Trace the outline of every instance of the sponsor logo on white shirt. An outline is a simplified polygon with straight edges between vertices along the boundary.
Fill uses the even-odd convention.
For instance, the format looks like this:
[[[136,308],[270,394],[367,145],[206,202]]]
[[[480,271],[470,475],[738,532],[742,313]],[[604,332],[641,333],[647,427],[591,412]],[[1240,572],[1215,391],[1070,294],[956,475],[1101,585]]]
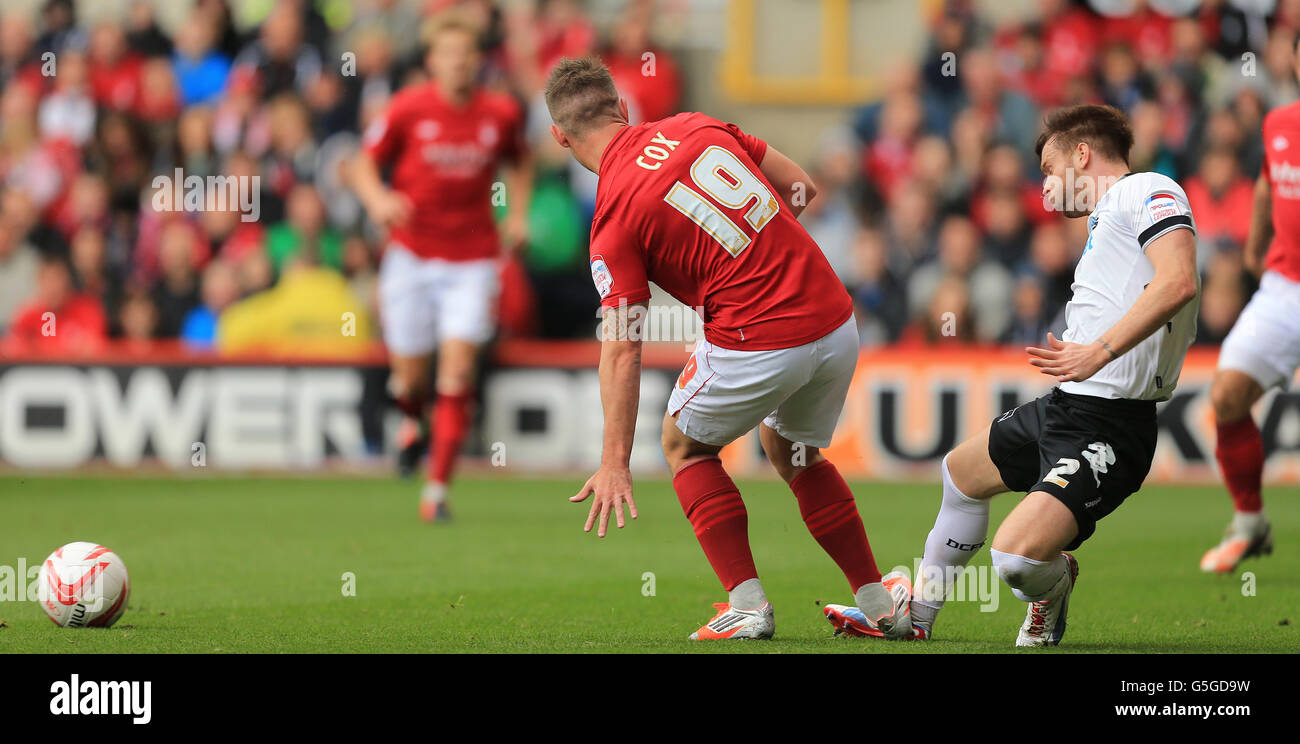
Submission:
[[[1179,210],[1176,199],[1172,194],[1164,193],[1156,193],[1147,198],[1145,205],[1153,222],[1158,222],[1166,218],[1179,215]]]

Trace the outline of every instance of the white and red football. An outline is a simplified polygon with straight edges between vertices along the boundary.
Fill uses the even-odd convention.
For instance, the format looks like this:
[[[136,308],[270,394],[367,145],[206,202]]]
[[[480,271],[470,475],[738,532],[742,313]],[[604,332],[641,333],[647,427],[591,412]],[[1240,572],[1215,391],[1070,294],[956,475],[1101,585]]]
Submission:
[[[110,627],[119,619],[126,608],[130,587],[126,566],[119,556],[104,546],[91,542],[74,542],[63,546],[50,555],[41,566],[39,573],[39,602],[52,621],[62,628]]]

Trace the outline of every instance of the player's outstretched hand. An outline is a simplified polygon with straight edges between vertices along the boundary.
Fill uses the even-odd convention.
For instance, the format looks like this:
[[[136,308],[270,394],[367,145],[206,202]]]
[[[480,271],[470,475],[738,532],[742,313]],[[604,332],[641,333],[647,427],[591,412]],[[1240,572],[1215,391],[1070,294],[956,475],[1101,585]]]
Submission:
[[[1027,347],[1026,352],[1031,355],[1030,364],[1039,368],[1042,373],[1056,378],[1058,382],[1081,381],[1088,379],[1110,361],[1110,353],[1098,342],[1086,345],[1061,341],[1049,333],[1047,337],[1049,348]]]
[[[383,227],[390,227],[407,222],[410,218],[413,208],[409,199],[403,194],[390,190],[385,190],[370,203],[366,205],[372,221]]]
[[[575,503],[585,501],[589,495],[594,495],[590,511],[584,527],[584,532],[590,532],[599,515],[598,537],[602,538],[606,535],[608,522],[611,510],[615,514],[617,527],[621,529],[625,526],[623,503],[627,503],[632,519],[638,518],[637,509],[632,496],[632,480],[628,467],[614,468],[602,466],[586,483],[580,491],[568,500]]]
[[[527,215],[510,213],[503,222],[501,228],[501,241],[508,255],[513,256],[519,256],[523,254],[527,247],[528,230]]]

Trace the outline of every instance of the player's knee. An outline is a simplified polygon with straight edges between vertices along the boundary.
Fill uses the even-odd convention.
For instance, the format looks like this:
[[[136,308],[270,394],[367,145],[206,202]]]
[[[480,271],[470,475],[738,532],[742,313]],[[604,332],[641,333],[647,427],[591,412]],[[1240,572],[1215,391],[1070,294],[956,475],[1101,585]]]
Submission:
[[[1249,414],[1252,401],[1250,386],[1241,382],[1240,378],[1229,376],[1217,376],[1211,386],[1210,395],[1211,404],[1215,414],[1216,423],[1230,423],[1240,420]]]
[[[810,467],[817,464],[825,459],[818,448],[808,447],[801,447],[793,450],[770,449],[767,453],[768,459],[785,482],[789,483]]]
[[[661,448],[671,472],[675,472],[689,455],[688,441],[677,432],[673,418],[665,418],[661,438]]]
[[[392,368],[388,384],[389,393],[396,399],[401,400],[409,399],[420,396],[425,392],[426,380],[420,375],[409,368],[395,365]]]
[[[1027,582],[1034,566],[1022,556],[1014,552],[995,547],[990,549],[991,558],[995,570],[1002,581],[1013,589],[1022,588]]]

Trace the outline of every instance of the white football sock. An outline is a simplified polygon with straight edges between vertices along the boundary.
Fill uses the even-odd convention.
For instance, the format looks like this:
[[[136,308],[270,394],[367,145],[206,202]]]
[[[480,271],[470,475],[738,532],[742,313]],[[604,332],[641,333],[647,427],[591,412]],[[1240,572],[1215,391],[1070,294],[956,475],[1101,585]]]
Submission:
[[[1054,598],[1060,595],[1068,585],[1068,565],[1063,554],[1059,554],[1051,561],[1040,561],[1013,554],[990,549],[993,564],[1000,577],[1012,590],[1015,596],[1025,602],[1035,602]]]
[[[914,617],[924,624],[932,623],[935,615],[942,607],[951,587],[946,584],[946,578],[956,579],[957,569],[965,566],[987,539],[990,506],[988,501],[969,498],[953,484],[946,455],[941,464],[943,487],[942,503],[934,525],[927,538],[924,553],[912,603]]]
[[[873,621],[893,613],[894,601],[892,596],[881,582],[862,585],[855,593],[855,602],[857,606],[867,617]]]
[[[729,592],[729,603],[732,608],[736,609],[753,610],[761,607],[768,601],[758,578],[753,578],[740,583]]]
[[[1269,522],[1262,508],[1259,512],[1234,512],[1232,527],[1233,532],[1245,536],[1254,537],[1263,534]]]
[[[430,481],[424,484],[421,495],[422,501],[438,504],[444,502],[446,498],[446,485]]]

